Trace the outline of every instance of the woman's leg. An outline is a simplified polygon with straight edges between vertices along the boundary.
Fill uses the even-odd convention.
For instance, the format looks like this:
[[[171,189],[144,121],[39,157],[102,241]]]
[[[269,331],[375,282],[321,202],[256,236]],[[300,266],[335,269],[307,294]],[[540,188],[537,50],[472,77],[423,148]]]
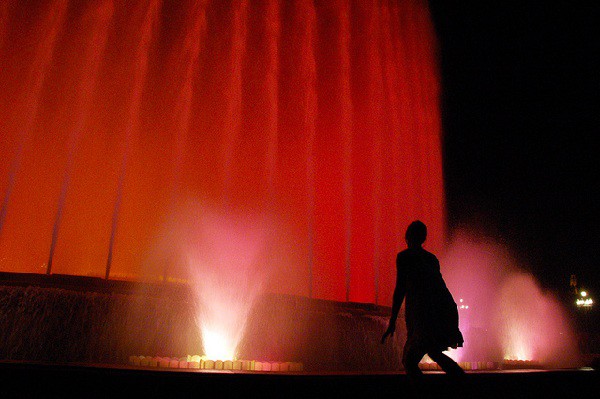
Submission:
[[[404,347],[403,355],[402,360],[406,373],[411,376],[420,376],[423,374],[418,365],[421,360],[426,353],[415,345],[411,345],[407,342]]]
[[[440,366],[447,374],[452,375],[460,375],[465,374],[464,370],[453,360],[449,357],[441,352],[429,352],[428,356]]]

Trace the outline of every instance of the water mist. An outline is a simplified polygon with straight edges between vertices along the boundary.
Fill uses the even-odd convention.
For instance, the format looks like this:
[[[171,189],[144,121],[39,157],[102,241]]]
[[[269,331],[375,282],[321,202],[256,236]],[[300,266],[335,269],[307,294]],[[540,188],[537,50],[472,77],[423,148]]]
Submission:
[[[463,361],[486,361],[525,360],[538,362],[546,367],[572,367],[580,364],[576,340],[565,310],[551,292],[544,291],[534,277],[528,273],[510,253],[508,248],[490,238],[468,231],[462,230],[456,232],[448,249],[441,258],[442,273],[459,307],[460,327],[465,337],[464,347],[450,353],[454,358]]]
[[[256,301],[263,292],[270,274],[270,267],[265,256],[269,237],[265,215],[252,215],[233,211],[226,213],[215,211],[215,207],[192,200],[187,206],[180,207],[174,219],[169,222],[162,250],[170,248],[171,254],[166,256],[164,252],[158,256],[170,264],[170,268],[163,269],[168,273],[185,274],[191,289],[196,323],[201,335],[204,353],[209,359],[220,360],[231,360],[237,358],[238,345],[243,338],[248,319]]]

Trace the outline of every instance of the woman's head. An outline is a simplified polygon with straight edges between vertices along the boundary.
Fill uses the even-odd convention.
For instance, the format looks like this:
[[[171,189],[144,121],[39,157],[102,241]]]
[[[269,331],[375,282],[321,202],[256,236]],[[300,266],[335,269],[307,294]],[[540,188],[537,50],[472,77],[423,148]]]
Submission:
[[[406,242],[409,247],[421,246],[425,242],[427,234],[427,229],[425,224],[418,220],[411,223],[408,227],[405,234],[405,238]]]

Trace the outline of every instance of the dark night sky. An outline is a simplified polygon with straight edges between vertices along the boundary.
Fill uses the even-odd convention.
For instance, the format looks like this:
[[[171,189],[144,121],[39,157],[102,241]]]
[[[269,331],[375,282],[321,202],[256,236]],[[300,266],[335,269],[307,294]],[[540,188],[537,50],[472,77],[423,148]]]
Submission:
[[[598,155],[599,121],[600,65],[593,59],[600,54],[597,14],[600,8],[592,2],[574,2],[570,5],[554,2],[471,2],[431,0],[430,5],[440,45],[443,95],[444,165],[450,227],[477,225],[479,231],[504,243],[530,268],[546,288],[560,290],[567,288],[570,274],[577,273],[580,282],[599,297],[600,291],[600,208]]]

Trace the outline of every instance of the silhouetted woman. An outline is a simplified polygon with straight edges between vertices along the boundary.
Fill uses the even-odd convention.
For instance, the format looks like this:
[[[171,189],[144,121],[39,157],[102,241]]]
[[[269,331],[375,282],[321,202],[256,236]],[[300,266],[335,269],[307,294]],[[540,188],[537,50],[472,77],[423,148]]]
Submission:
[[[427,235],[426,225],[420,221],[414,221],[407,227],[405,238],[408,248],[397,255],[396,263],[397,271],[397,280],[393,298],[392,312],[388,327],[382,338],[382,344],[387,337],[394,334],[397,318],[402,302],[406,297],[405,312],[405,318],[407,330],[407,336],[402,361],[408,375],[422,375],[418,365],[423,356],[427,353],[447,374],[465,374],[461,367],[449,357],[441,352],[451,348],[455,348],[463,345],[463,338],[458,326],[458,313],[456,304],[441,275],[439,262],[436,256],[422,248]]]

